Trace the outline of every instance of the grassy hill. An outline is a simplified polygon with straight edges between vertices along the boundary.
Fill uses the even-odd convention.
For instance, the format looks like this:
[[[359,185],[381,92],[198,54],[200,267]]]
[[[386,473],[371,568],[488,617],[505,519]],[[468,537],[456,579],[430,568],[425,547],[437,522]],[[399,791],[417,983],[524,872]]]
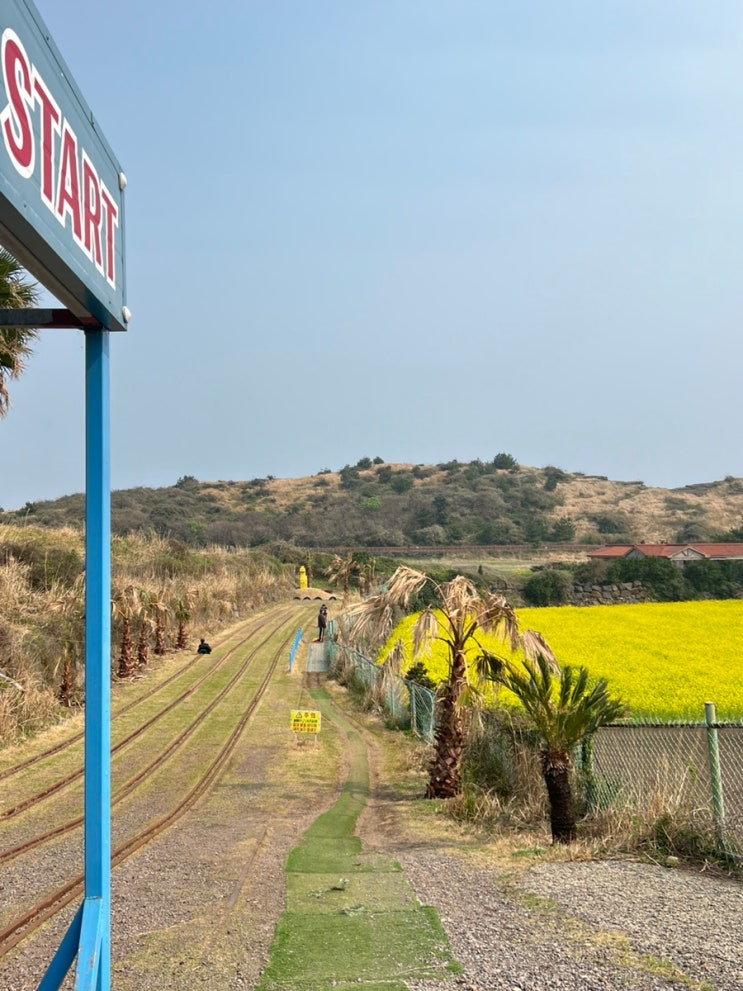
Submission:
[[[187,475],[170,487],[125,489],[112,493],[112,529],[117,534],[147,531],[194,546],[228,545],[257,547],[282,542],[308,548],[436,546],[467,545],[694,541],[729,536],[743,521],[743,479],[732,478],[675,489],[652,488],[639,481],[621,482],[552,467],[536,468],[518,465],[510,455],[499,455],[491,462],[451,462],[434,465],[389,464],[364,457],[354,466],[297,479],[257,478],[247,481],[201,481]],[[51,501],[29,503],[21,510],[0,514],[1,523],[16,524],[23,521],[46,527],[80,526],[85,515],[82,493]]]

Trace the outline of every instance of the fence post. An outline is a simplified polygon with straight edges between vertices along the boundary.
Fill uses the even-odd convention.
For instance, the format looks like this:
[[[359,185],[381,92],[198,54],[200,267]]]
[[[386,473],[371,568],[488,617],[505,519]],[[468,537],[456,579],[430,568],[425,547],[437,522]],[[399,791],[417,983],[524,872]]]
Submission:
[[[707,743],[712,795],[712,809],[716,835],[718,842],[723,850],[725,846],[724,825],[725,816],[724,805],[724,798],[719,754],[718,731],[716,725],[716,710],[713,702],[705,702],[705,719],[707,726]]]

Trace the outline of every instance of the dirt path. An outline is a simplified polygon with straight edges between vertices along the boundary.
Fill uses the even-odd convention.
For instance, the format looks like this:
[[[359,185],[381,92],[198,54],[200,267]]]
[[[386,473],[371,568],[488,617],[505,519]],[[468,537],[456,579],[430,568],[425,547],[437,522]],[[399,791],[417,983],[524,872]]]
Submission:
[[[435,812],[435,804],[418,801],[424,782],[409,745],[391,744],[377,719],[355,713],[341,688],[329,682],[328,689],[342,709],[344,720],[324,722],[318,744],[295,742],[289,730],[289,710],[314,707],[312,689],[325,682],[321,676],[304,677],[297,672],[277,675],[241,742],[237,753],[213,794],[175,827],[114,872],[112,986],[117,991],[253,991],[259,986],[279,920],[287,906],[285,860],[307,829],[337,802],[351,766],[351,749],[344,719],[355,728],[366,750],[370,779],[369,795],[355,830],[368,856],[377,852],[402,864],[405,880],[421,901],[436,908],[463,974],[442,980],[406,979],[410,991],[440,991],[445,985],[463,991],[739,991],[743,984],[743,886],[720,879],[633,862],[555,863],[528,852],[546,839],[525,834],[522,850],[486,841]],[[60,936],[51,930],[46,944],[20,951],[1,983],[4,991],[33,991]]]

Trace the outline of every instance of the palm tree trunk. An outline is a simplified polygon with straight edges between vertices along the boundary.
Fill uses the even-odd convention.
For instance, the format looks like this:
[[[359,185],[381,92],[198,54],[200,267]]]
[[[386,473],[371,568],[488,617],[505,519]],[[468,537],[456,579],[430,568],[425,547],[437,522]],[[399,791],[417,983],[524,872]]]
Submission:
[[[125,679],[131,675],[134,667],[133,660],[130,620],[126,615],[122,620],[122,633],[121,648],[119,660],[118,676]]]
[[[570,769],[569,762],[560,762],[556,764],[545,761],[543,756],[543,774],[547,788],[550,807],[550,817],[552,838],[555,843],[569,844],[576,839],[576,817],[575,806],[570,778]]]
[[[436,729],[434,734],[435,744],[435,754],[431,765],[428,785],[425,793],[427,798],[449,798],[458,795],[461,790],[461,764],[464,747],[464,734],[459,706],[459,699],[465,684],[466,663],[463,652],[457,652],[454,656],[447,690],[440,702]]]
[[[186,649],[187,644],[185,628],[185,620],[179,620],[176,643],[176,649],[181,650]]]
[[[139,667],[144,667],[148,666],[148,639],[146,623],[143,620],[140,630],[137,648],[137,663]]]
[[[72,690],[73,686],[72,679],[72,665],[69,656],[65,654],[63,665],[62,679],[58,695],[61,704],[67,708],[71,707],[72,701]]]
[[[156,619],[155,638],[155,644],[154,651],[155,655],[160,656],[165,655],[165,637],[164,626],[159,612]]]

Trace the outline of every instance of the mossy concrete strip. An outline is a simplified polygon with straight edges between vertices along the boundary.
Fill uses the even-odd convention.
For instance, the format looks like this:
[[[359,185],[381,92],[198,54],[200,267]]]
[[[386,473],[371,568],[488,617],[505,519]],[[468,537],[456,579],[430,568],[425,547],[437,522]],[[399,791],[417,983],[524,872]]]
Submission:
[[[353,829],[369,795],[369,773],[364,740],[334,707],[324,689],[311,692],[325,719],[333,723],[348,739],[349,773],[338,801],[309,827],[299,844],[289,853],[284,867],[287,875],[287,907],[280,919],[258,991],[325,991],[329,985],[338,991],[362,988],[366,991],[406,991],[405,980],[438,978],[443,980],[462,970],[455,961],[435,910],[422,906],[405,880],[397,862],[382,854],[365,854]]]

